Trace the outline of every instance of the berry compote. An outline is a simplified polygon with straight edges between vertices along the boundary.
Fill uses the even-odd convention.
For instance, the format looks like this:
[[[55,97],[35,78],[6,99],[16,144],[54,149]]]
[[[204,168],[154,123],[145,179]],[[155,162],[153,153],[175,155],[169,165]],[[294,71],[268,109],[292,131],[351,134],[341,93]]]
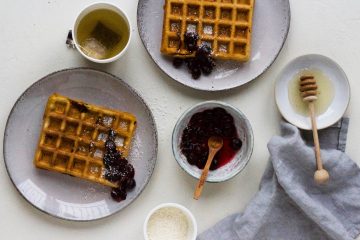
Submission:
[[[186,63],[186,65],[193,79],[199,79],[202,73],[205,75],[209,75],[213,70],[216,64],[212,56],[212,51],[211,47],[205,44],[198,46],[198,42],[199,38],[198,34],[194,32],[187,32],[184,36],[184,45],[190,53],[195,52],[195,56],[190,58],[183,59],[179,58],[173,58],[173,66],[176,68],[180,68],[184,60]]]
[[[239,139],[233,117],[224,109],[219,107],[208,109],[204,111],[196,113],[192,116],[188,124],[182,134],[180,148],[190,165],[196,165],[199,169],[203,169],[206,163],[209,151],[208,146],[208,139],[212,136],[218,136],[223,138],[223,146],[213,159],[210,170],[214,170],[230,162],[235,155],[242,147],[242,141]]]
[[[132,189],[137,185],[134,179],[135,171],[133,165],[129,163],[126,159],[122,157],[120,152],[116,148],[115,140],[116,136],[116,132],[110,128],[108,135],[108,137],[105,143],[105,153],[103,158],[103,162],[105,166],[105,179],[115,183],[118,183],[119,187],[117,188],[113,188],[111,192],[111,196],[114,200],[119,202],[126,199],[127,191]]]

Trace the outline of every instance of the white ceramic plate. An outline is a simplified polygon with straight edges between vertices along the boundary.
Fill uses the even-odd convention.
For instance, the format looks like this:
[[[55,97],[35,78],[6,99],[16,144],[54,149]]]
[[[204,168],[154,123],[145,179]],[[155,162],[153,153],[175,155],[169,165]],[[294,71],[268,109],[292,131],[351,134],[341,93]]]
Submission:
[[[13,183],[19,192],[27,201],[40,210],[53,216],[67,220],[86,221],[103,218],[121,210],[135,200],[146,186],[152,174],[155,165],[157,154],[157,134],[154,120],[150,110],[140,96],[128,85],[120,79],[107,73],[90,69],[81,68],[60,71],[49,75],[35,83],[25,91],[15,104],[8,118],[4,136],[4,160],[9,175]],[[119,203],[110,198],[110,188],[71,176],[35,168],[33,164],[33,159],[41,128],[44,109],[48,98],[54,92],[73,98],[80,99],[98,105],[133,113],[137,118],[137,128],[128,160],[134,165],[135,171],[136,188],[128,193],[127,199]]]
[[[316,69],[321,71],[328,77],[332,84],[334,91],[334,96],[327,110],[321,114],[317,116],[317,123],[318,129],[322,129],[332,125],[340,119],[346,111],[350,97],[350,88],[348,80],[344,72],[339,65],[329,58],[321,55],[312,54],[310,55],[300,56],[289,63],[282,71],[277,79],[275,86],[275,95],[276,103],[283,117],[289,122],[302,129],[311,130],[311,122],[309,117],[300,114],[294,109],[289,100],[289,92],[288,90],[289,84],[295,75],[304,69]]]
[[[256,78],[269,68],[275,60],[283,46],[287,36],[290,24],[290,5],[288,0],[256,0],[254,12],[252,38],[252,50],[250,62],[245,63],[239,63],[232,61],[217,61],[217,66],[211,75],[207,76],[203,76],[198,80],[193,80],[184,65],[181,69],[175,69],[172,64],[172,58],[164,56],[160,52],[160,47],[162,35],[163,13],[164,0],[139,0],[137,17],[139,34],[146,49],[154,61],[162,71],[175,80],[189,87],[201,90],[214,91],[229,89],[242,85]]]

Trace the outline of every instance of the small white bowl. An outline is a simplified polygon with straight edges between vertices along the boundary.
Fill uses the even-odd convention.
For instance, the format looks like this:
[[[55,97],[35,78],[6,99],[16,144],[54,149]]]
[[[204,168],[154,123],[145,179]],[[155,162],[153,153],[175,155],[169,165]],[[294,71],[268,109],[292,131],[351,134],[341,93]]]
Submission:
[[[174,208],[180,210],[186,217],[188,224],[187,240],[195,240],[197,235],[197,224],[195,218],[191,212],[188,209],[181,205],[176,203],[164,203],[157,206],[150,211],[145,220],[143,228],[144,238],[146,240],[150,240],[148,234],[148,224],[150,219],[153,215],[153,214],[162,209],[167,208]],[[153,239],[151,240],[155,240],[157,239]]]
[[[344,114],[349,103],[350,97],[350,86],[346,75],[339,65],[329,58],[321,55],[313,54],[301,56],[291,61],[281,72],[276,80],[275,89],[275,95],[276,103],[280,112],[285,119],[299,128],[309,130],[311,129],[311,124],[310,117],[302,115],[296,112],[289,100],[289,90],[288,92],[289,85],[294,76],[304,69],[317,69],[324,73],[332,83],[334,91],[334,96],[332,101],[326,111],[318,116],[317,117],[317,126],[319,130],[330,126],[337,122]]]
[[[176,160],[182,169],[195,178],[199,179],[203,171],[196,166],[189,164],[186,158],[181,151],[180,146],[182,134],[191,118],[195,113],[204,111],[205,110],[220,107],[226,110],[234,119],[234,123],[237,129],[237,133],[243,144],[241,148],[229,163],[215,170],[209,172],[206,181],[209,182],[222,182],[230,179],[242,171],[250,160],[253,150],[254,140],[252,128],[249,121],[243,113],[238,109],[226,103],[218,101],[206,101],[193,106],[181,115],[174,128],[172,138],[172,148],[174,156]]]
[[[98,63],[109,63],[114,61],[118,59],[122,56],[124,55],[128,48],[132,37],[132,29],[129,18],[125,12],[116,6],[112,4],[108,3],[102,3],[98,2],[100,3],[94,3],[84,8],[78,15],[74,23],[72,30],[73,36],[73,40],[77,50],[81,53],[80,54],[90,61]],[[110,58],[102,59],[97,59],[89,56],[82,51],[80,46],[77,40],[77,28],[81,20],[89,13],[100,9],[106,9],[111,10],[115,12],[123,19],[127,26],[126,25],[128,32],[129,30],[129,35],[128,40],[124,48],[116,55]]]

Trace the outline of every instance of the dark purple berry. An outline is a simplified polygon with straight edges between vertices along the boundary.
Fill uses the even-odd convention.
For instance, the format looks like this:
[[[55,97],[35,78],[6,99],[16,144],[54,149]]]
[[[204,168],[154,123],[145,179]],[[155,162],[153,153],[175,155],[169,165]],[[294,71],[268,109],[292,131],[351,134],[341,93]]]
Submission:
[[[201,74],[201,73],[200,69],[193,69],[192,71],[191,69],[191,74],[193,79],[196,80],[200,78]]]
[[[129,178],[133,178],[135,174],[135,170],[133,166],[131,164],[127,164],[125,168],[125,173]]]
[[[109,140],[110,140],[114,141],[116,136],[116,132],[112,129],[110,129],[108,133],[109,138],[108,136]]]
[[[108,167],[105,171],[105,178],[110,181],[112,182],[116,182],[116,181],[120,180],[121,176],[122,178],[122,173],[118,167],[112,165]]]
[[[219,136],[221,137],[223,134],[222,130],[220,128],[216,128],[216,127],[213,129],[214,135]]]
[[[212,50],[210,46],[206,44],[203,44],[203,46],[202,44],[196,53],[197,56],[201,56],[200,55],[204,56],[208,57],[207,56],[211,55]]]
[[[105,143],[105,147],[106,151],[111,152],[115,152],[116,150],[116,145],[114,141],[108,139]]]
[[[219,162],[217,158],[214,158],[210,166],[210,170],[214,170],[218,168],[218,166]]]
[[[196,162],[196,166],[200,169],[203,169],[205,167],[205,163],[201,160],[199,160]]]
[[[118,164],[121,166],[125,166],[129,163],[128,162],[125,158],[120,157],[118,161]]]
[[[188,51],[192,52],[197,50],[197,42],[199,39],[199,37],[197,33],[193,32],[187,32],[186,34],[185,32],[184,41],[185,47],[186,47]]]
[[[106,167],[108,168],[110,166],[116,166],[120,164],[120,161],[119,161],[121,157],[121,154],[119,152],[115,151],[116,152],[107,152],[104,154],[103,161]]]
[[[113,158],[110,157],[112,156],[107,155],[106,157],[106,154],[103,158],[103,160],[105,167],[108,167],[112,165],[113,164],[114,164]]]
[[[205,75],[209,75],[212,71],[213,69],[210,67],[206,66],[202,66],[201,69],[202,73]]]
[[[183,63],[183,59],[179,58],[174,58],[173,61],[173,66],[176,68],[180,68],[181,67]]]
[[[192,74],[193,79],[198,79],[201,75],[201,68],[199,62],[194,58],[190,58],[192,59],[188,59],[186,63],[190,73]]]
[[[119,185],[123,186],[124,184],[125,186],[130,178],[128,176],[124,175],[120,177],[122,178],[119,179]]]
[[[134,189],[136,185],[136,181],[132,178],[128,179],[128,180],[126,185],[128,190]]]
[[[231,142],[231,148],[232,146],[233,150],[237,150],[241,149],[242,145],[242,141],[238,138],[233,138]]]
[[[198,159],[196,155],[194,153],[190,152],[187,157],[187,159],[189,163],[189,164],[194,165],[198,164],[197,163],[197,159]]]
[[[229,123],[226,123],[223,127],[223,135],[226,137],[231,137],[235,135],[236,134],[236,130],[234,125]]]
[[[189,70],[191,71],[193,69],[198,68],[199,70],[200,66],[200,65],[198,61],[194,58],[188,58],[190,59],[186,59],[186,63]]]
[[[127,195],[126,191],[124,189],[118,188],[113,188],[111,192],[111,196],[115,201],[119,202],[126,199]]]
[[[226,124],[233,124],[233,117],[231,115],[226,113],[224,116],[223,114],[222,121],[225,125]]]
[[[212,57],[211,56],[211,47],[207,45],[202,45],[196,52],[195,57],[198,62],[201,69],[204,74],[210,74],[215,66],[215,63]]]

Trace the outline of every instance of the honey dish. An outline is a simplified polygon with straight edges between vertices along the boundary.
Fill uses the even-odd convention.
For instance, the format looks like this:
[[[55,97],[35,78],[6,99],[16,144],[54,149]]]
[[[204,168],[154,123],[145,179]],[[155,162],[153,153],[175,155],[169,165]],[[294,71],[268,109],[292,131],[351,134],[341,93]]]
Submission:
[[[344,115],[350,100],[350,86],[346,75],[339,65],[330,58],[316,54],[310,54],[295,58],[283,69],[276,80],[275,89],[275,96],[277,107],[284,118],[291,123],[300,128],[310,130],[311,128],[311,122],[308,113],[307,103],[303,101],[299,91],[299,83],[301,75],[313,75],[317,80],[318,88],[317,90],[318,98],[315,105],[318,129],[322,129],[332,125],[336,122]]]

